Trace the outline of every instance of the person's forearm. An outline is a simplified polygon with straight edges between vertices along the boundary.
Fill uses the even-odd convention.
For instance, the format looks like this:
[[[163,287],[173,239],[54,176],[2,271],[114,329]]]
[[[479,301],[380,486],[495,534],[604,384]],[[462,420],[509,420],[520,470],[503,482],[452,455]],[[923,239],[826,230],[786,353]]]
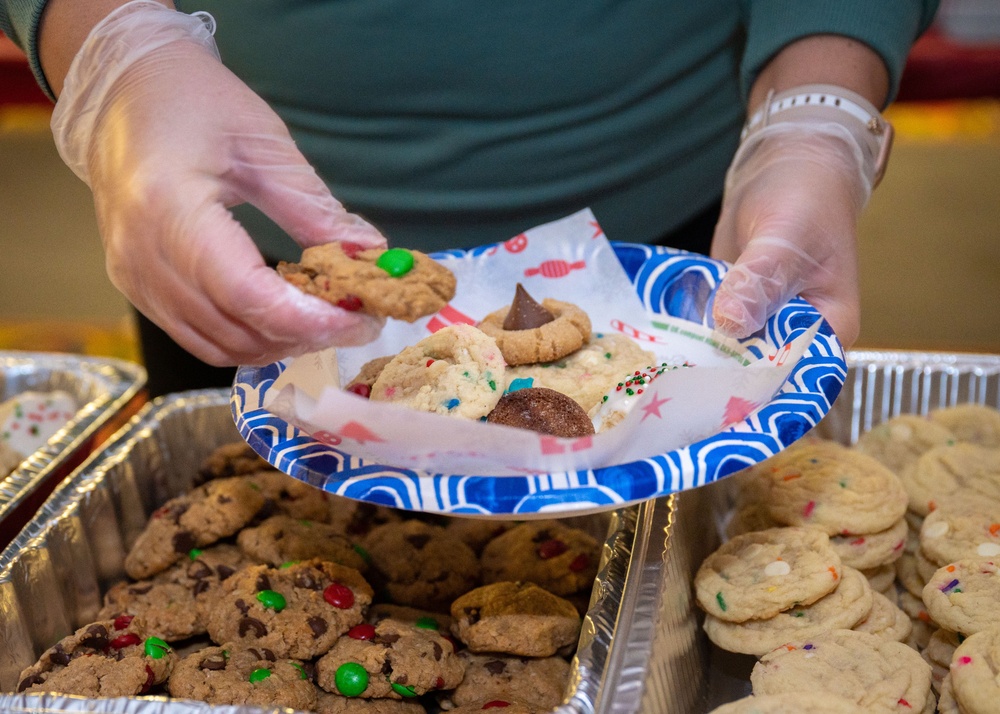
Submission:
[[[125,4],[127,0],[49,0],[41,17],[38,37],[39,57],[45,77],[56,96],[61,93],[63,82],[74,57],[93,27],[116,8]],[[172,0],[155,0],[168,7],[174,7]]]
[[[757,77],[749,96],[748,112],[752,113],[766,98],[770,90],[778,92],[805,84],[829,84],[846,88],[866,98],[877,108],[883,108],[889,93],[889,74],[881,57],[866,45],[847,37],[836,35],[813,35],[799,40],[785,47],[767,64]]]

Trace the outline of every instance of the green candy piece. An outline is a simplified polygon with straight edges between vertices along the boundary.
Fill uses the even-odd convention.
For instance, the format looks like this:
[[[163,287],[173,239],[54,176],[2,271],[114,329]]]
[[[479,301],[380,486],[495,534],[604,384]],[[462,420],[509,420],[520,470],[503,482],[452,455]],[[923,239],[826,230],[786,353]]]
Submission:
[[[247,679],[252,683],[260,682],[270,677],[272,673],[269,669],[263,668],[259,668],[252,671]]]
[[[256,596],[258,601],[266,608],[272,609],[276,612],[280,612],[286,607],[287,603],[285,597],[273,590],[263,590],[258,592]]]
[[[371,563],[371,557],[367,550],[358,544],[353,544],[353,550],[359,554],[367,563]]]
[[[335,673],[335,685],[338,691],[343,695],[349,697],[354,697],[358,696],[366,690],[369,682],[369,677],[368,673],[362,665],[352,662],[347,662],[338,667]]]
[[[406,249],[398,248],[393,248],[385,251],[376,261],[376,266],[383,270],[393,277],[399,277],[411,271],[414,265],[414,259],[412,253]]]
[[[404,685],[396,683],[391,683],[391,688],[400,695],[404,697],[416,697],[417,695],[413,687],[409,685]]]
[[[155,659],[161,659],[170,649],[169,645],[162,639],[154,636],[150,636],[144,642],[144,649],[145,655]]]
[[[196,560],[204,551],[196,548],[189,551],[188,556],[191,561]]]
[[[414,624],[418,628],[434,630],[439,630],[439,623],[435,618],[426,616],[418,618]]]
[[[308,679],[308,675],[306,671],[302,665],[297,662],[289,661],[289,665],[290,664],[298,670],[300,675],[300,679],[304,680]]]
[[[293,561],[287,561],[283,563],[279,566],[279,569],[286,569],[293,566],[297,564],[301,561],[295,560],[291,560]]]

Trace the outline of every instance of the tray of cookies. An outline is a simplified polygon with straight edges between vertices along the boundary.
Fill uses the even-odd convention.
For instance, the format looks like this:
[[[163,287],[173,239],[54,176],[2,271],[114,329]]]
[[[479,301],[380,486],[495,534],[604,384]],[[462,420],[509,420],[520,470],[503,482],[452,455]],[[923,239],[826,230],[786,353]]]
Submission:
[[[661,593],[663,601],[680,590],[690,594],[673,617],[661,617],[652,633],[618,630],[621,646],[640,648],[644,701],[671,702],[648,710],[727,714],[755,712],[995,712],[998,690],[993,654],[1000,639],[1000,591],[996,588],[1000,539],[1000,355],[860,351],[849,354],[849,371],[843,394],[817,429],[792,447],[730,479],[676,496]],[[672,665],[662,665],[656,650],[675,653],[671,661],[700,662],[691,687],[668,679]],[[668,559],[680,557],[682,567],[670,569]]]
[[[416,514],[327,494],[274,469],[241,441],[232,421],[227,390],[206,390],[171,395],[152,401],[63,482],[0,557],[0,712],[86,711],[150,713],[379,712],[407,714],[500,710],[533,714],[593,712],[601,698],[623,704],[629,697],[612,686],[629,667],[615,661],[614,630],[632,619],[644,620],[652,602],[629,584],[662,558],[664,524],[645,522],[642,507],[556,520],[499,521]]]
[[[120,360],[56,353],[13,351],[0,351],[0,546],[6,545],[23,526],[51,491],[55,484],[76,466],[100,437],[108,434],[120,425],[127,408],[145,384],[145,371],[141,366]]]
[[[846,369],[840,344],[815,309],[797,297],[781,308],[759,333],[741,341],[725,338],[713,330],[712,297],[728,267],[707,257],[661,247],[609,242],[589,210],[537,227],[501,244],[439,254],[429,263],[454,275],[455,281],[433,301],[416,292],[412,297],[427,310],[411,322],[390,318],[375,343],[312,354],[267,365],[240,368],[233,387],[233,415],[243,437],[264,459],[296,478],[350,498],[417,511],[496,517],[532,518],[610,510],[709,483],[781,451],[816,425],[839,393]],[[364,309],[373,299],[343,293],[354,284],[342,278],[348,268],[366,276],[383,256],[310,256],[305,251],[301,263],[284,267],[286,276],[331,301]],[[438,285],[438,277],[426,271],[427,256],[417,255],[404,279],[424,270],[428,282]]]

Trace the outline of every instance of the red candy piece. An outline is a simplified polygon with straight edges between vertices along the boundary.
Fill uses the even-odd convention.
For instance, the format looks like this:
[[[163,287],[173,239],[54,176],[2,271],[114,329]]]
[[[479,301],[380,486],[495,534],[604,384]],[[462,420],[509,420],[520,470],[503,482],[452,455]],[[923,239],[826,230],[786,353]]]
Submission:
[[[139,693],[144,694],[148,692],[151,688],[155,682],[155,675],[153,671],[149,665],[145,665],[145,669],[147,674],[146,680],[141,689]]]
[[[505,708],[511,705],[510,703],[502,700],[493,700],[484,704],[482,707],[483,710],[498,708]]]
[[[131,622],[135,617],[131,615],[123,614],[115,618],[113,625],[116,630],[120,630],[126,628]]]
[[[442,638],[451,644],[453,651],[457,652],[460,648],[459,643],[451,636],[443,633]]]
[[[370,640],[375,637],[376,632],[375,627],[369,624],[360,624],[351,628],[347,633],[348,636],[354,639],[361,640]]]
[[[352,392],[362,397],[366,398],[370,397],[371,390],[370,386],[362,383],[358,383],[360,384],[355,384],[348,387],[348,391]]]
[[[442,677],[439,676],[435,681],[435,686],[434,684],[435,689],[441,689],[443,688],[445,683]]]
[[[556,539],[551,539],[541,543],[536,550],[539,557],[544,560],[550,559],[559,556],[568,550],[568,546],[560,540]]]
[[[585,554],[580,554],[569,564],[569,569],[574,572],[580,572],[587,568],[590,562],[589,557]]]
[[[323,595],[324,599],[332,606],[342,609],[347,609],[353,606],[355,600],[353,592],[347,587],[339,583],[333,583],[324,590]]]
[[[109,644],[110,647],[116,649],[121,649],[128,646],[133,646],[141,644],[142,640],[139,636],[133,633],[127,633],[114,638]]]
[[[356,243],[344,241],[340,243],[342,251],[350,258],[355,259],[358,253],[365,249],[364,247]]]
[[[360,298],[354,295],[348,295],[334,303],[337,307],[350,312],[359,311],[362,307],[362,302]]]

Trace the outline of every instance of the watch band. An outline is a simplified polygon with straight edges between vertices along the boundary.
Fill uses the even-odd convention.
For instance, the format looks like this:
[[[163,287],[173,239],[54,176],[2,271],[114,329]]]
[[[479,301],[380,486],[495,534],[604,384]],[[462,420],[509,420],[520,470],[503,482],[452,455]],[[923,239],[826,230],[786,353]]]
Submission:
[[[847,126],[859,144],[865,157],[865,165],[869,170],[873,188],[879,183],[885,172],[893,140],[893,127],[869,101],[854,92],[832,85],[803,85],[776,94],[772,89],[761,107],[750,116],[741,133],[741,143],[768,125],[781,121],[836,121]]]

